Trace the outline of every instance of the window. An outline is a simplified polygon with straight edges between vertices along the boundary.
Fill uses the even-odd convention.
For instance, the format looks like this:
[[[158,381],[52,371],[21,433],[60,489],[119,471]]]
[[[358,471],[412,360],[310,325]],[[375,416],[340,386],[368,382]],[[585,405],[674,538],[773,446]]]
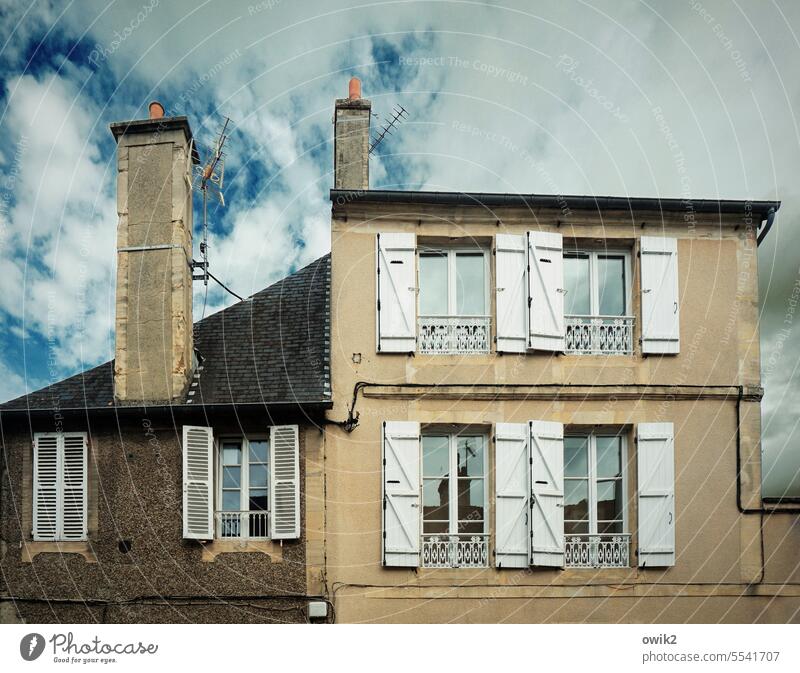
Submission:
[[[217,538],[263,539],[269,536],[268,514],[269,506],[269,440],[262,438],[238,438],[236,439],[221,439],[219,443],[219,486],[217,520]]]
[[[564,521],[566,565],[577,567],[619,566],[627,567],[629,557],[629,538],[626,521],[626,447],[625,438],[619,434],[592,433],[588,434],[569,434],[564,437]]]
[[[87,434],[81,432],[55,433],[37,433],[34,438],[33,481],[34,485],[33,502],[33,539],[39,541],[79,541],[87,539]]]
[[[421,439],[422,455],[422,565],[429,567],[483,567],[487,564],[486,498],[485,480],[487,438],[480,434],[440,434],[431,432],[423,434]]]
[[[603,354],[628,354],[632,352],[633,320],[628,314],[630,310],[630,283],[629,256],[626,252],[578,250],[564,251],[564,307],[566,327],[566,351],[574,353]]]
[[[420,353],[464,354],[489,352],[490,326],[488,290],[488,264],[486,252],[478,248],[460,249],[443,249],[421,248],[419,252],[419,323],[418,330]]]

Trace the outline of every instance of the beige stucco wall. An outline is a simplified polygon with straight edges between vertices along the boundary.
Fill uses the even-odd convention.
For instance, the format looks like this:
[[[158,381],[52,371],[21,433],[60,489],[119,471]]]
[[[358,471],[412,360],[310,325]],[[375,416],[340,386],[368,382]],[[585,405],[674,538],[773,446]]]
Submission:
[[[345,418],[358,380],[384,385],[362,389],[358,398],[359,426],[350,434],[334,426],[326,431],[326,569],[340,621],[778,621],[795,620],[800,601],[796,587],[766,585],[761,578],[764,563],[775,576],[791,576],[792,545],[784,540],[762,558],[760,516],[740,514],[736,499],[737,386],[742,386],[745,398],[740,403],[743,506],[760,507],[760,387],[754,230],[748,223],[698,215],[689,227],[682,214],[622,213],[585,214],[503,209],[492,213],[480,208],[353,204],[335,205],[332,226],[332,373],[334,401],[331,419]],[[675,424],[677,562],[673,568],[609,570],[390,569],[381,567],[381,423],[385,420],[484,424],[488,434],[496,421],[524,422],[530,419],[558,420],[568,425],[604,424],[626,426],[631,437],[638,422],[671,421]],[[591,243],[612,239],[608,246],[629,248],[633,254],[633,310],[639,330],[638,239],[642,234],[678,237],[681,354],[662,357],[623,356],[615,357],[528,355],[432,356],[375,353],[375,233],[414,231],[419,240],[470,237],[489,248],[496,233],[522,233],[531,229],[550,230]],[[630,440],[628,459],[629,529],[635,534],[636,445]],[[529,386],[566,383],[585,386],[572,395]],[[493,534],[493,458],[490,454],[488,475],[489,531]],[[437,390],[391,386],[400,383],[438,384]],[[781,525],[797,531],[794,515],[780,515]],[[764,524],[766,546],[776,535],[769,520]],[[601,384],[621,384],[619,389],[597,388]],[[481,383],[480,390],[463,385]]]

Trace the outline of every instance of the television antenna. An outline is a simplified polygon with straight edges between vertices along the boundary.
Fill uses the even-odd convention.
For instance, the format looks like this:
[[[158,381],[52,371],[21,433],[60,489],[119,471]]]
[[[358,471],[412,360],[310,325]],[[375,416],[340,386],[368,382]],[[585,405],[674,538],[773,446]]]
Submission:
[[[377,135],[373,136],[369,149],[369,154],[373,153],[387,135],[393,134],[393,130],[408,117],[408,112],[402,105],[396,104],[393,109],[391,117],[385,119],[385,122],[380,131]]]
[[[213,149],[205,163],[195,167],[195,176],[194,183],[201,190],[203,197],[203,232],[200,247],[202,261],[192,261],[193,280],[202,280],[206,287],[210,277],[208,257],[208,218],[207,214],[209,193],[215,197],[221,206],[225,206],[223,191],[225,154],[224,147],[229,136],[228,130],[231,120],[226,115],[224,123],[214,142]],[[194,269],[201,269],[201,273],[194,273]]]

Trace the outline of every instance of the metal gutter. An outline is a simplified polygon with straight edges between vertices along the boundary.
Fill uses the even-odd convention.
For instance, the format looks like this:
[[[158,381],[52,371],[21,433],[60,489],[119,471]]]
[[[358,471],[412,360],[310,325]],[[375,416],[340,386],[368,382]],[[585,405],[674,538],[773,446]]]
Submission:
[[[389,203],[423,205],[471,206],[490,207],[516,207],[588,210],[637,210],[741,214],[766,215],[772,207],[776,212],[781,206],[781,201],[718,200],[709,199],[691,200],[672,198],[628,197],[574,195],[447,192],[378,190],[353,190],[331,189],[330,196],[334,209],[353,203]]]

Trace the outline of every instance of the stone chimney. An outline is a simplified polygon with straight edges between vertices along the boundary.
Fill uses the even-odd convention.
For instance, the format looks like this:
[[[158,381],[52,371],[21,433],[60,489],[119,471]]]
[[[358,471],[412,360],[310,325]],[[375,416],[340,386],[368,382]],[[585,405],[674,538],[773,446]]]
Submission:
[[[192,295],[192,198],[190,182],[193,157],[190,153],[192,134],[186,117],[164,117],[164,107],[154,101],[149,107],[150,119],[111,123],[110,129],[117,143],[117,202],[118,220],[117,243],[116,334],[114,375],[115,398],[122,403],[171,403],[181,399],[189,385],[193,370]]]
[[[335,106],[334,129],[334,189],[364,190],[369,189],[369,155],[370,133],[371,101],[361,98],[361,82],[354,76],[349,83],[349,95],[347,99],[337,99]]]

